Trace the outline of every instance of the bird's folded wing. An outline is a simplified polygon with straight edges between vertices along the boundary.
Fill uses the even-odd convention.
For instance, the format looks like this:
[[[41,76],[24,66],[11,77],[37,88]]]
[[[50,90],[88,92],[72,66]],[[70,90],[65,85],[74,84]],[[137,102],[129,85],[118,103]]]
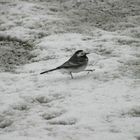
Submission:
[[[68,61],[66,62],[59,67],[62,68],[74,68],[78,67],[82,65],[81,63],[76,63]]]

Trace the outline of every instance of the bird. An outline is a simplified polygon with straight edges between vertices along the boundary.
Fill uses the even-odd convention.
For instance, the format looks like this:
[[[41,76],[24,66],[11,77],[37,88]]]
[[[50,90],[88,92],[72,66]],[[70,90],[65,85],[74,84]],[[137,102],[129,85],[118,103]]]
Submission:
[[[42,72],[39,74],[43,74],[51,72],[56,70],[60,70],[61,73],[66,73],[70,74],[70,75],[73,80],[73,76],[72,73],[77,73],[85,70],[88,64],[88,59],[87,54],[88,54],[90,53],[83,51],[85,50],[77,50],[66,62],[59,66],[55,68]]]

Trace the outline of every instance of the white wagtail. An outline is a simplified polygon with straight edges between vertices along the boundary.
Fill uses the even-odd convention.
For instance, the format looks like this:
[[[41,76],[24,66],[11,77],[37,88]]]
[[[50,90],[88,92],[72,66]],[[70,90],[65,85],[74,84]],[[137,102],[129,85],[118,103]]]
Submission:
[[[72,79],[73,79],[72,73],[77,73],[83,71],[84,71],[87,66],[88,62],[88,57],[86,55],[90,53],[87,53],[82,50],[77,50],[79,51],[76,51],[70,59],[63,64],[53,69],[52,69],[39,73],[42,74],[50,72],[57,70],[61,70],[59,71],[63,73],[68,73],[70,74]],[[90,71],[92,70],[88,70],[86,71]]]

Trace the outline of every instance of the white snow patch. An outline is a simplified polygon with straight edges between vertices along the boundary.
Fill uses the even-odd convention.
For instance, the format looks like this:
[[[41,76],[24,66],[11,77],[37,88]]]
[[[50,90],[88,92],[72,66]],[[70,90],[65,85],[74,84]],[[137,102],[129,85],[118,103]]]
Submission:
[[[92,37],[78,33],[64,33],[46,36],[37,41],[37,49],[31,53],[39,54],[37,58],[34,58],[35,62],[18,67],[15,73],[9,73],[5,72],[0,74],[0,140],[9,140],[13,139],[24,140],[91,140],[136,140],[136,136],[140,136],[140,113],[139,111],[131,113],[133,109],[140,107],[140,96],[139,77],[136,79],[132,70],[132,76],[129,76],[130,68],[126,66],[128,61],[138,59],[137,53],[139,49],[130,46],[139,41],[135,38],[96,29]],[[33,22],[39,22],[39,20],[55,20],[55,17],[44,16],[46,10],[41,10],[34,19],[37,3],[18,2],[15,10],[14,7],[8,11],[12,13],[27,16],[26,20],[31,19],[26,24],[25,19],[22,27],[18,26],[2,32],[3,33],[11,34],[17,36],[30,39],[29,33],[32,33],[29,28]],[[39,75],[42,71],[57,67],[66,61],[77,49],[82,49],[91,52],[89,55],[89,64],[87,69],[95,69],[95,71],[88,74],[85,71],[74,75],[74,79],[71,79],[69,75],[64,75],[56,71],[43,75]],[[41,30],[35,28],[33,32],[38,32]],[[60,19],[56,14],[56,20]],[[12,23],[7,23],[6,27]],[[135,65],[136,69],[139,65]],[[121,67],[125,66],[125,70]],[[94,65],[95,61],[98,64]]]

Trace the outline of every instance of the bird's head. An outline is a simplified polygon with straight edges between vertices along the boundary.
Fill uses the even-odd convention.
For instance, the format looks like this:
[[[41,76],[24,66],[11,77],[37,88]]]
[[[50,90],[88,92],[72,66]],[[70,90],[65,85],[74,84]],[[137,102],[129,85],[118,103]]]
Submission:
[[[75,52],[75,55],[78,57],[82,57],[88,55],[86,54],[90,54],[89,53],[82,50],[79,50]]]

